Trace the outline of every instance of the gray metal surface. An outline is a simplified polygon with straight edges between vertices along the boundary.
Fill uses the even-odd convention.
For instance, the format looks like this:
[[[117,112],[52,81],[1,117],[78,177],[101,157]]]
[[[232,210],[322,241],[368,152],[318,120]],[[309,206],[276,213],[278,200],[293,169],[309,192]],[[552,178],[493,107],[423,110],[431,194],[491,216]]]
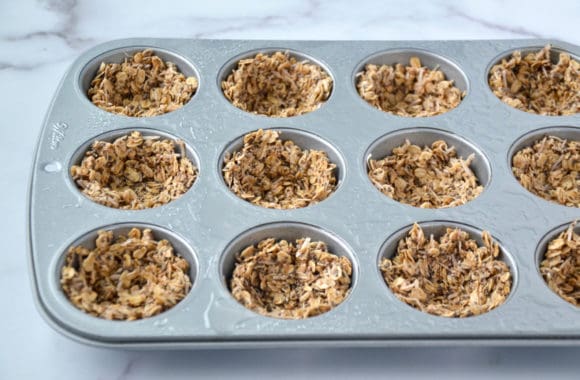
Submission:
[[[514,147],[529,145],[531,132],[558,133],[580,139],[580,116],[550,117],[530,114],[509,107],[491,94],[486,79],[491,64],[511,50],[542,46],[549,42],[579,57],[580,49],[567,43],[541,40],[459,41],[258,41],[159,39],[130,39],[110,42],[96,47],[79,57],[62,80],[46,118],[32,170],[29,198],[29,226],[30,266],[38,308],[55,329],[84,343],[116,347],[167,348],[322,345],[497,344],[580,344],[580,310],[562,300],[546,287],[538,271],[538,253],[548,236],[580,216],[580,209],[553,204],[526,192],[512,176],[509,163]],[[500,243],[515,280],[508,302],[487,314],[461,319],[444,318],[422,313],[396,299],[381,278],[377,266],[380,255],[388,255],[393,235],[416,222],[460,223],[477,235],[485,229]],[[125,228],[128,224],[151,225],[171,240],[192,264],[193,288],[187,297],[174,308],[155,317],[129,322],[100,320],[72,307],[59,288],[59,271],[67,247],[90,238],[98,228]],[[231,271],[233,250],[268,233],[275,237],[292,236],[304,232],[327,241],[339,253],[352,257],[355,271],[352,293],[344,303],[327,313],[305,320],[282,320],[261,316],[236,303],[225,286],[224,277]],[[79,192],[68,175],[71,163],[77,161],[85,146],[97,137],[112,138],[120,130],[142,129],[183,139],[199,169],[199,178],[184,196],[162,207],[137,211],[115,210],[92,202]],[[282,137],[325,149],[339,167],[340,184],[336,192],[320,204],[297,210],[271,210],[255,206],[236,197],[224,184],[220,171],[224,152],[238,145],[240,136],[260,128],[282,128]],[[408,131],[412,142],[425,143],[442,134],[464,155],[476,153],[475,169],[481,176],[486,189],[477,199],[457,208],[430,210],[411,207],[389,199],[372,186],[366,175],[366,159],[385,153],[386,146],[403,138]],[[230,70],[235,59],[253,51],[289,50],[318,61],[335,80],[331,97],[318,111],[292,118],[271,118],[246,113],[227,102],[219,87],[219,79]],[[191,101],[175,112],[151,118],[135,118],[113,115],[92,105],[84,93],[100,61],[117,60],[137,47],[160,49],[186,73],[198,75],[200,86]],[[373,108],[358,96],[354,85],[355,75],[365,62],[392,62],[409,56],[409,52],[419,51],[425,65],[438,65],[468,93],[457,109],[436,117],[418,118],[397,117]],[[442,223],[432,223],[429,228],[436,232]]]

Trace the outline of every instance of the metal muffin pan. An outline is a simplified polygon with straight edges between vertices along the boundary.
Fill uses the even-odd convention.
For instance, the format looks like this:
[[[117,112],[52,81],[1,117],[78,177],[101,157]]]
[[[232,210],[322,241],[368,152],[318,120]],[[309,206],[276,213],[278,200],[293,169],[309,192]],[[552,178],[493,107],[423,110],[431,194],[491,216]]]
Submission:
[[[542,116],[519,111],[501,102],[488,88],[487,75],[491,66],[514,49],[540,48],[546,43],[580,57],[580,48],[564,42],[543,40],[458,41],[255,41],[164,39],[126,39],[101,44],[80,56],[63,78],[46,117],[35,155],[29,191],[29,259],[36,302],[45,319],[58,331],[78,341],[100,346],[142,348],[174,348],[294,346],[362,346],[452,344],[558,344],[580,344],[580,310],[556,296],[539,276],[538,264],[547,238],[580,217],[580,210],[543,200],[523,189],[511,174],[510,161],[515,150],[546,134],[580,138],[580,116]],[[64,255],[71,244],[88,243],[98,229],[111,228],[117,232],[132,226],[150,226],[160,238],[167,237],[191,264],[193,288],[187,296],[173,308],[154,317],[135,321],[111,321],[95,318],[75,308],[60,290],[59,277]],[[513,287],[507,302],[490,312],[469,318],[444,318],[421,312],[396,299],[384,282],[377,267],[381,257],[392,254],[393,244],[416,221],[429,231],[440,232],[443,226],[461,225],[478,240],[481,230],[488,230],[499,245],[513,275]],[[325,314],[302,320],[287,320],[264,317],[244,308],[231,297],[226,284],[236,249],[266,237],[293,238],[303,234],[326,241],[336,254],[349,256],[353,262],[352,292],[342,304]],[[69,176],[70,164],[77,162],[83,149],[96,138],[110,139],[132,129],[182,139],[199,171],[197,181],[181,198],[158,208],[134,211],[112,209],[92,202],[80,193]],[[300,145],[325,149],[337,167],[339,183],[334,194],[316,205],[296,210],[273,210],[255,206],[238,198],[226,186],[220,173],[224,154],[240,146],[240,136],[260,128],[281,130],[283,139],[292,139]],[[464,157],[475,152],[474,169],[486,188],[480,196],[462,206],[445,209],[421,209],[393,201],[374,188],[366,175],[367,156],[378,158],[405,138],[422,145],[441,136]],[[311,58],[330,74],[335,82],[329,100],[316,111],[292,118],[273,118],[247,113],[235,107],[223,96],[219,83],[240,57],[277,50]],[[88,99],[85,91],[100,61],[119,61],[127,54],[148,46],[199,80],[199,89],[182,109],[156,117],[136,118],[116,115],[97,108]],[[367,63],[394,63],[418,55],[427,66],[437,65],[467,93],[458,107],[440,116],[417,118],[400,117],[375,109],[357,95],[354,76]]]

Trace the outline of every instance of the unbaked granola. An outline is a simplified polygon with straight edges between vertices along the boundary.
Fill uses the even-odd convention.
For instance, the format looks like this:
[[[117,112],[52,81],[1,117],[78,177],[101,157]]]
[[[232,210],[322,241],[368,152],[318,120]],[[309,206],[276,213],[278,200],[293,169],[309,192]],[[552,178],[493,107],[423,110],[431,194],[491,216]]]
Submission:
[[[135,53],[119,64],[102,62],[95,77],[91,82],[88,92],[89,99],[98,107],[109,112],[128,116],[143,117],[155,116],[170,112],[180,108],[187,103],[196,91],[199,83],[195,77],[185,77],[172,62],[165,62],[150,49],[146,49]]]
[[[449,147],[445,141],[439,140],[432,143],[430,147],[426,146],[422,149],[406,140],[404,144],[393,149],[392,154],[382,159],[376,160],[368,159],[368,176],[377,189],[389,197],[397,201],[417,207],[426,208],[442,208],[459,206],[464,204],[480,195],[483,190],[470,166],[475,157],[473,153],[466,159],[458,158],[454,147]]]
[[[569,54],[561,52],[557,64],[551,61],[551,46],[547,45],[539,51],[526,54],[522,59],[521,51],[516,51],[507,59],[502,59],[501,63],[494,65],[489,74],[489,85],[494,94],[501,100],[512,107],[528,112],[544,115],[572,115],[580,112],[580,63],[576,60],[571,58]]]
[[[572,207],[580,207],[580,141],[563,139],[555,136],[547,136],[522,149],[515,154],[512,161],[512,171],[516,178],[524,188],[536,195],[553,202]]]
[[[330,162],[325,152],[316,150],[303,150],[291,141],[284,141],[280,139],[280,133],[273,130],[258,130],[244,136],[244,145],[241,151],[226,154],[223,171],[224,179],[229,188],[239,197],[256,205],[268,208],[285,209],[302,208],[319,202],[325,199],[334,191],[337,181],[335,173],[336,165]]]
[[[564,231],[549,242],[547,248],[540,266],[540,271],[544,279],[550,288],[562,298],[575,306],[580,307],[580,235],[574,231],[577,221],[575,221]]]
[[[447,317],[465,317],[478,315],[489,311],[504,303],[510,292],[512,280],[510,271],[506,263],[498,259],[500,251],[498,245],[485,230],[482,235],[483,247],[479,245],[468,233],[458,228],[447,228],[443,236],[436,238],[432,235],[427,239],[418,223],[414,225],[405,238],[399,241],[395,256],[391,259],[385,257],[380,264],[380,269],[386,282],[398,299],[426,313]]]
[[[95,248],[89,249],[83,246],[72,246],[67,252],[64,266],[61,271],[61,287],[67,297],[76,307],[93,316],[111,320],[134,320],[154,316],[176,305],[187,295],[191,287],[188,262],[174,252],[171,244],[166,240],[155,240],[151,229],[132,228],[127,235],[120,234],[116,237],[112,231],[99,231],[95,243]]]
[[[325,243],[320,241],[313,241],[309,238],[299,239],[294,243],[283,240],[276,241],[273,237],[261,241],[256,245],[249,246],[237,254],[235,267],[230,283],[231,292],[235,299],[247,308],[265,316],[288,319],[302,319],[325,313],[341,303],[348,296],[351,283],[352,265],[348,258],[337,256],[329,252]]]
[[[197,169],[187,157],[183,141],[175,141],[157,136],[143,136],[139,131],[134,131],[129,134],[118,138],[113,142],[102,141],[96,140],[85,154],[80,165],[73,165],[70,170],[72,178],[82,193],[95,202],[109,207],[123,209],[140,209],[156,207],[167,203],[178,198],[191,187],[197,176]]]
[[[408,66],[398,63],[394,66],[384,65],[367,64],[362,72],[357,74],[356,86],[360,96],[371,105],[383,111],[400,116],[411,117],[422,117],[438,115],[446,112],[458,106],[465,94],[458,88],[454,86],[453,80],[446,80],[445,74],[436,67],[432,69],[423,66],[418,57],[411,57]]]
[[[298,61],[287,53],[277,51],[269,55],[260,53],[253,57],[240,60],[235,68],[221,84],[224,95],[237,107],[247,112],[276,117],[285,117],[296,116],[316,110],[328,99],[332,90],[333,80],[323,68],[307,61]]]

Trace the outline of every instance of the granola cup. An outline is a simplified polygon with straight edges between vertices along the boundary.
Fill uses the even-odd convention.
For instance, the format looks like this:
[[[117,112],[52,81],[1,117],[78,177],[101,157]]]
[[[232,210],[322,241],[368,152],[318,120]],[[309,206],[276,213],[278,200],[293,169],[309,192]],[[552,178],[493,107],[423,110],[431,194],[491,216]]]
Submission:
[[[190,159],[184,141],[163,137],[152,132],[131,131],[127,134],[118,135],[113,141],[95,140],[70,169],[70,177],[79,190],[89,199],[104,206],[126,210],[138,210],[162,206],[180,197],[191,188],[197,177],[198,169]]]
[[[155,316],[171,308],[181,301],[190,291],[192,284],[190,276],[192,269],[186,259],[175,252],[173,244],[165,239],[157,240],[151,228],[132,227],[99,230],[93,240],[84,239],[83,243],[71,246],[66,253],[63,265],[60,272],[60,283],[63,293],[74,306],[86,313],[96,317],[111,320],[123,320],[130,321]],[[168,235],[164,232],[156,231],[155,234]]]
[[[418,54],[409,56],[407,65],[400,63],[391,64],[371,63],[365,64],[361,71],[356,74],[355,86],[361,98],[374,107],[380,110],[394,115],[406,117],[426,117],[440,115],[457,107],[467,93],[457,87],[454,80],[448,79],[443,71],[439,69],[439,65],[432,67],[424,66]],[[422,52],[421,56],[430,61],[439,59]],[[403,53],[401,57],[406,57],[408,53]]]
[[[437,316],[459,318],[474,316],[489,312],[505,303],[511,291],[513,280],[513,276],[507,263],[502,259],[505,254],[487,231],[483,231],[479,240],[473,228],[452,223],[447,228],[442,224],[428,223],[424,228],[416,223],[412,227],[399,235],[400,240],[394,241],[390,238],[381,249],[381,256],[379,260],[379,268],[385,282],[397,298],[420,311]]]
[[[511,55],[503,59],[492,67],[489,73],[488,82],[493,93],[503,102],[510,106],[523,111],[536,114],[552,116],[565,115],[573,115],[580,112],[580,62],[565,52],[555,53],[550,45],[546,45],[542,50],[524,53],[519,50],[514,51]]]
[[[186,76],[179,69],[175,63],[163,60],[160,56],[173,56],[168,53],[157,53],[150,49],[145,49],[125,56],[122,62],[101,62],[94,76],[85,90],[90,101],[96,106],[106,111],[120,115],[134,117],[148,117],[157,116],[177,110],[187,103],[195,93],[198,87],[198,80],[194,75]]]
[[[273,117],[289,117],[296,116],[311,112],[319,108],[330,96],[333,85],[333,81],[330,75],[320,66],[297,54],[277,51],[269,54],[258,53],[254,56],[238,61],[236,66],[220,84],[224,95],[234,106],[251,113]]]
[[[294,242],[281,239],[268,238],[245,248],[236,255],[236,262],[230,282],[231,293],[236,300],[247,308],[265,316],[286,319],[302,319],[312,317],[327,312],[344,301],[351,289],[352,263],[347,257],[332,254],[325,243],[307,237],[298,239]]]
[[[311,135],[293,130],[284,131],[260,130],[244,135],[243,140],[243,145],[240,149],[225,153],[222,171],[224,182],[236,196],[244,200],[261,207],[276,209],[293,209],[306,207],[320,202],[328,198],[336,189],[338,181],[337,165],[329,159],[329,154],[335,154],[314,148],[304,149],[290,140],[282,140],[281,136],[286,134],[296,136],[311,146],[315,145],[329,147],[326,143],[314,139]]]
[[[547,242],[545,250],[542,254],[540,265],[540,272],[548,287],[560,297],[567,302],[577,307],[580,307],[580,225],[577,220],[568,225]]]

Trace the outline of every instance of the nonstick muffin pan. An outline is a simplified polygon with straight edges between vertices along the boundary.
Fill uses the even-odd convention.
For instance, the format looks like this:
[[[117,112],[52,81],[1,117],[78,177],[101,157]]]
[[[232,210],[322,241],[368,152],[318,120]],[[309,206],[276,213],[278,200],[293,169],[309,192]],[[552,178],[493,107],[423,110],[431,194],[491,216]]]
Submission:
[[[29,258],[37,307],[52,327],[73,339],[90,344],[113,347],[166,348],[286,346],[367,346],[433,344],[580,344],[580,310],[551,292],[539,273],[539,262],[546,242],[580,216],[580,209],[543,200],[525,190],[511,174],[511,157],[518,150],[547,134],[580,141],[580,114],[568,116],[543,116],[517,110],[501,102],[491,91],[486,80],[491,67],[514,50],[540,50],[546,43],[579,59],[580,48],[565,42],[542,40],[452,41],[254,41],[167,39],[128,39],[104,43],[82,54],[65,75],[49,109],[37,147],[28,196]],[[125,233],[132,227],[150,227],[158,238],[167,238],[190,265],[192,288],[186,297],[174,307],[153,317],[132,321],[112,321],[93,317],[73,307],[60,288],[60,273],[68,247],[80,244],[91,245],[100,228]],[[398,241],[411,227],[417,221],[427,233],[441,234],[445,226],[459,226],[481,242],[481,231],[487,230],[501,247],[500,258],[508,264],[512,277],[512,290],[505,303],[489,312],[467,318],[445,318],[421,312],[398,300],[386,285],[379,270],[380,260],[393,254]],[[352,287],[344,302],[324,314],[296,321],[265,317],[246,309],[232,297],[227,287],[236,252],[267,237],[290,239],[309,237],[326,242],[330,251],[352,260]],[[199,170],[197,180],[183,196],[163,206],[142,210],[122,210],[101,206],[81,194],[69,173],[95,139],[110,141],[133,130],[185,141],[187,155]],[[338,184],[327,199],[304,208],[284,210],[262,208],[240,199],[228,189],[221,174],[225,154],[240,149],[243,135],[260,129],[276,129],[303,148],[323,149],[335,165]],[[422,147],[443,138],[464,158],[474,152],[472,168],[485,188],[479,196],[459,207],[425,210],[394,201],[377,190],[367,176],[367,158],[381,158],[406,139]],[[320,65],[334,79],[330,97],[315,111],[286,119],[251,114],[235,107],[224,97],[220,85],[240,59],[279,50]],[[164,60],[173,61],[184,75],[196,77],[200,85],[190,101],[178,110],[155,117],[126,117],[103,111],[92,104],[85,93],[101,62],[121,62],[126,56],[149,47]],[[426,67],[438,67],[466,94],[459,105],[448,112],[432,117],[400,117],[378,110],[364,101],[355,90],[356,75],[368,63],[407,63],[411,56],[418,56]]]

